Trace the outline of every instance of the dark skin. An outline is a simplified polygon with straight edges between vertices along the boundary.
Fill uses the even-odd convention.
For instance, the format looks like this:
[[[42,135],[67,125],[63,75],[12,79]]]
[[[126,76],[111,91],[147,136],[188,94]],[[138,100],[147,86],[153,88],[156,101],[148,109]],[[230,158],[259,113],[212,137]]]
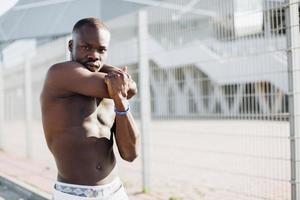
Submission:
[[[97,107],[103,98],[112,99],[117,110],[124,111],[128,105],[127,99],[136,94],[136,86],[127,73],[127,68],[121,70],[112,66],[104,65],[106,59],[110,36],[109,32],[105,29],[100,29],[86,26],[82,26],[78,33],[73,33],[73,38],[69,43],[69,47],[72,57],[71,61],[55,64],[48,71],[41,97],[41,104],[43,124],[47,144],[55,159],[58,170],[58,180],[67,183],[83,185],[101,185],[111,182],[117,175],[115,168],[116,163],[111,136],[108,125],[104,123],[99,123],[103,120],[97,120]],[[137,152],[139,140],[139,135],[137,127],[130,112],[124,116],[116,116],[116,126],[115,139],[120,154],[123,159],[132,162],[137,156]],[[107,129],[102,128],[107,125]]]

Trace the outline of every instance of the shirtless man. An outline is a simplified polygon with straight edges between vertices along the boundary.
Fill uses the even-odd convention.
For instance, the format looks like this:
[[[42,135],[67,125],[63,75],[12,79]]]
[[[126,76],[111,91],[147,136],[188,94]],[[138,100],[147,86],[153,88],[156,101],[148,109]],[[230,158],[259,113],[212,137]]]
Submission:
[[[83,200],[87,199],[102,200],[123,200],[128,199],[121,182],[116,173],[116,162],[113,150],[113,135],[121,157],[125,160],[131,162],[136,158],[139,140],[139,134],[134,120],[131,114],[127,99],[136,94],[136,86],[127,73],[127,69],[119,69],[105,64],[110,38],[109,30],[102,22],[94,18],[86,18],[77,22],[73,28],[72,39],[69,43],[69,48],[71,55],[71,61],[55,64],[48,71],[41,96],[41,105],[43,125],[47,144],[55,159],[58,171],[58,175],[53,196],[53,200]],[[114,125],[110,131],[105,131],[97,119],[97,107],[104,98],[113,99],[116,115]]]

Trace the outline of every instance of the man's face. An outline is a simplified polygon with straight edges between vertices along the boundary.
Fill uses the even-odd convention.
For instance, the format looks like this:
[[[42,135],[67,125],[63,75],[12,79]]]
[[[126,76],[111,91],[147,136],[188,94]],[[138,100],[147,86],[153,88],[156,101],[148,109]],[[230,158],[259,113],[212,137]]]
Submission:
[[[85,66],[89,70],[93,72],[99,71],[103,65],[107,57],[107,52],[109,44],[110,38],[110,34],[108,30],[104,29],[99,29],[87,26],[83,26],[78,32],[73,34],[73,39],[69,43],[69,49],[71,53],[72,60],[80,63]]]

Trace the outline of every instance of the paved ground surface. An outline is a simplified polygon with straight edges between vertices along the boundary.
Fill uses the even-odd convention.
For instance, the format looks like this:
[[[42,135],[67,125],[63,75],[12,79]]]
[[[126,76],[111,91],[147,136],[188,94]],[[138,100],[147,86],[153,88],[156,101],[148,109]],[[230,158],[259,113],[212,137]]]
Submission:
[[[289,179],[290,175],[289,146],[289,127],[287,122],[228,120],[166,120],[164,121],[154,121],[150,126],[149,150],[150,154],[148,177],[151,181],[151,191],[149,195],[142,194],[142,162],[141,158],[132,163],[128,163],[119,159],[118,164],[121,177],[132,200],[167,200],[171,199],[190,200],[290,200],[290,188]],[[33,160],[29,161],[25,158],[26,138],[24,133],[25,127],[23,123],[6,123],[4,127],[4,146],[7,153],[0,154],[0,171],[15,177],[35,186],[51,194],[52,185],[56,175],[55,165],[45,143],[40,122],[36,122],[32,124],[33,140],[32,154]]]
[[[19,200],[23,199],[21,194],[17,194],[19,193],[13,191],[9,189],[4,185],[1,185],[1,182],[0,184],[0,200]]]
[[[0,172],[5,175],[11,177],[16,178],[21,181],[29,185],[34,187],[40,191],[48,193],[50,197],[52,190],[52,186],[56,176],[56,170],[50,169],[49,167],[38,162],[22,158],[8,154],[4,152],[0,152]],[[20,200],[25,197],[23,197],[19,194],[13,191],[8,189],[5,185],[0,184],[0,200],[4,199],[7,200]],[[141,200],[154,199],[150,195],[140,194],[130,194],[130,198],[134,200],[141,199]]]

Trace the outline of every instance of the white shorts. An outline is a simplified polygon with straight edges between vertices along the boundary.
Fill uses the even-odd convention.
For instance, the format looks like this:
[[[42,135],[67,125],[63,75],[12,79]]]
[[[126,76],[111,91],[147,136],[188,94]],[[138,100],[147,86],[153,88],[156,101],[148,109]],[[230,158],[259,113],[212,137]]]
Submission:
[[[128,200],[128,197],[125,191],[122,183],[120,179],[121,178],[116,178],[115,180],[108,184],[97,186],[76,185],[59,182],[57,181],[54,186],[53,198],[51,199],[56,200]]]

